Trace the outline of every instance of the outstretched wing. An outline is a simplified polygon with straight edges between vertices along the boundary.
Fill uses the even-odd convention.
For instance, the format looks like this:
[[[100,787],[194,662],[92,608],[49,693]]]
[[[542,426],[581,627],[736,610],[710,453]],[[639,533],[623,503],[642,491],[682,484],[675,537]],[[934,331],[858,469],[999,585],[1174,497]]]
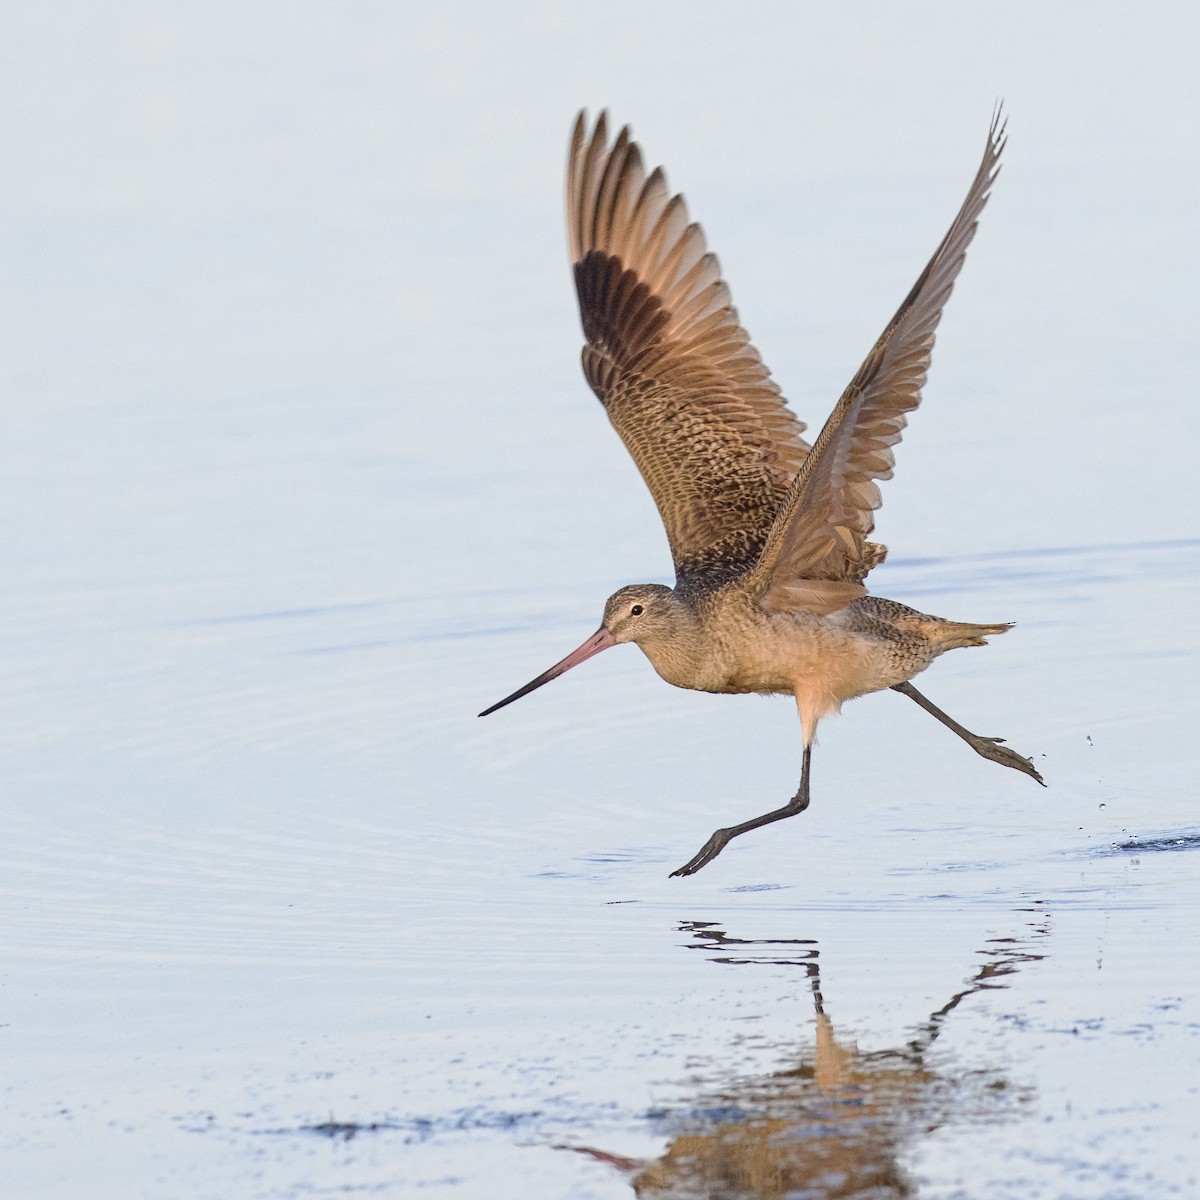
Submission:
[[[708,253],[701,228],[690,222],[682,196],[671,196],[661,167],[646,175],[639,148],[625,126],[610,148],[603,112],[589,138],[585,113],[579,114],[570,143],[566,196],[569,240],[586,344],[582,354],[584,374],[640,470],[661,513],[680,585],[713,585],[747,571],[758,559],[773,521],[810,446],[799,436],[805,427],[790,410],[739,322],[715,255]]]
[[[834,590],[845,594],[844,602],[866,592],[861,582],[869,570],[884,559],[886,548],[867,541],[881,497],[876,480],[892,477],[894,462],[892,447],[900,441],[907,414],[918,406],[929,368],[936,329],[997,174],[1005,137],[1000,109],[996,110],[983,159],[960,211],[928,265],[843,394],[796,477],[773,526],[755,574],[762,606],[771,609],[803,604],[818,580],[838,583]]]

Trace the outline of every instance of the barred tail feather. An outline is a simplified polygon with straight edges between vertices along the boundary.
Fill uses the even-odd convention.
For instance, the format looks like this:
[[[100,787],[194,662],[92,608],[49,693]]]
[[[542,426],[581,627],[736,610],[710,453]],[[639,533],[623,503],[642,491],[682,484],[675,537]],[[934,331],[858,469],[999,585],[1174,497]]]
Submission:
[[[1016,622],[988,624],[980,624],[940,620],[934,632],[934,638],[941,650],[985,645],[987,637],[1007,632]]]

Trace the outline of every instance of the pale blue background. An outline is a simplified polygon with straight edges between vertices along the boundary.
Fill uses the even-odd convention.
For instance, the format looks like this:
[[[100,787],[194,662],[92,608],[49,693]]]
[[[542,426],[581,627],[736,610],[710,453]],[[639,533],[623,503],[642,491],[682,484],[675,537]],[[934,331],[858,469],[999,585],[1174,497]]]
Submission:
[[[295,1196],[351,1189],[388,1196],[627,1196],[613,1166],[552,1148],[562,1143],[654,1158],[670,1139],[651,1111],[688,1112],[716,1079],[751,1079],[810,1052],[813,1015],[802,974],[767,962],[736,971],[688,948],[684,921],[711,920],[735,937],[812,939],[834,1023],[865,1049],[894,1046],[969,978],[989,937],[1035,944],[1041,961],[955,1012],[937,1046],[945,1073],[1001,1070],[1033,1097],[1007,1124],[949,1123],[902,1148],[922,1196],[1160,1197],[1195,1190],[1200,1011],[1195,851],[1132,854],[1128,839],[1195,836],[1196,517],[1193,442],[1198,193],[1195,5],[1100,4],[105,5],[8,5],[0,19],[0,397],[0,803],[0,1095],[5,1185],[22,1197]],[[473,715],[583,640],[616,585],[670,575],[664,539],[644,487],[583,383],[560,213],[566,135],[581,104],[627,121],[703,222],[756,343],[813,432],[944,232],[971,179],[998,95],[1011,115],[1005,166],[942,329],[925,405],[911,422],[878,524],[893,557],[871,580],[879,592],[955,618],[1019,622],[991,648],[942,661],[920,685],[960,719],[1035,756],[1049,791],[982,762],[899,697],[866,698],[822,731],[809,814],[740,842],[695,880],[665,880],[717,824],[771,807],[795,789],[800,737],[791,705],[670,691],[633,649],[613,653],[484,723]],[[334,1144],[303,1130],[330,1117],[393,1127]]]

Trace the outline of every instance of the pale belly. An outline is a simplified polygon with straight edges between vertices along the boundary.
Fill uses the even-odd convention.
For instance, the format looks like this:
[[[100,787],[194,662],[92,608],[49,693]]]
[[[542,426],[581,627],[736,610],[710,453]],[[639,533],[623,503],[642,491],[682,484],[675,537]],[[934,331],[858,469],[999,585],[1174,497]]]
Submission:
[[[808,621],[779,621],[775,627],[757,631],[759,636],[746,638],[739,643],[715,645],[710,670],[700,672],[706,677],[689,684],[713,692],[784,694],[827,696],[832,707],[849,699],[885,687],[896,681],[891,679],[890,663],[877,642],[841,630],[819,619]]]
[[[845,701],[907,681],[925,669],[943,651],[956,645],[982,645],[982,635],[1003,631],[1005,626],[957,625],[886,600],[858,601],[825,616],[805,611],[766,614],[733,590],[706,611],[690,639],[663,646],[640,644],[662,678],[678,687],[717,693],[791,694],[796,700],[807,743],[811,741],[821,718],[837,712]]]

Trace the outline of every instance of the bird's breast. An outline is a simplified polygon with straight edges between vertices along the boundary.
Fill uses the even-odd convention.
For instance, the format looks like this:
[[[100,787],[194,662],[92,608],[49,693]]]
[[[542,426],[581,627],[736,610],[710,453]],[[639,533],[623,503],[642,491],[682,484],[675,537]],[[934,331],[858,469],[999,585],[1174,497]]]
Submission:
[[[661,669],[659,673],[676,685],[710,692],[788,694],[818,690],[840,701],[870,689],[863,686],[864,672],[870,674],[863,654],[867,647],[863,640],[849,635],[835,623],[813,614],[782,614],[751,620],[716,622],[706,631],[701,646],[684,679],[673,679]]]
[[[716,622],[707,631],[694,673],[695,681],[690,686],[716,693],[792,693],[796,679],[819,670],[819,638],[804,623],[763,617],[764,619]]]

